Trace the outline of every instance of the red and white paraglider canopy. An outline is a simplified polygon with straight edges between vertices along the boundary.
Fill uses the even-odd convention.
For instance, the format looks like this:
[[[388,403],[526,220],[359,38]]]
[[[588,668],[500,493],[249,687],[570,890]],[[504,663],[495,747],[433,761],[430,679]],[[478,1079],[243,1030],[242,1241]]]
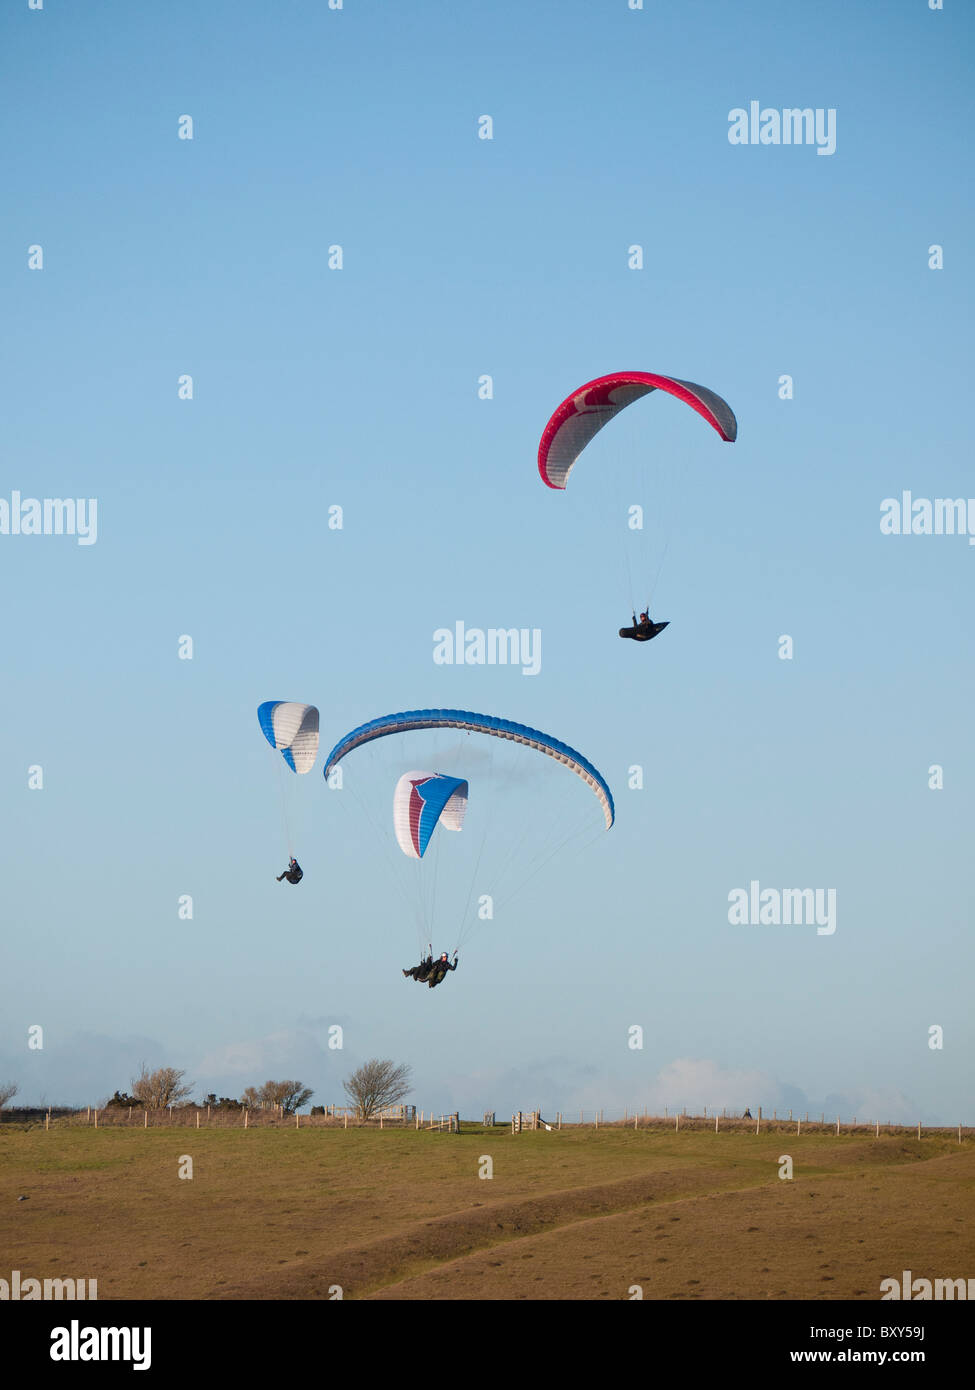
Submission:
[[[726,442],[735,442],[738,423],[728,403],[715,393],[697,384],[657,374],[642,372],[619,372],[595,379],[580,387],[562,402],[548,421],[539,446],[538,467],[543,481],[552,489],[564,489],[573,466],[581,453],[594,436],[622,410],[643,396],[658,389],[677,397],[702,415]]]

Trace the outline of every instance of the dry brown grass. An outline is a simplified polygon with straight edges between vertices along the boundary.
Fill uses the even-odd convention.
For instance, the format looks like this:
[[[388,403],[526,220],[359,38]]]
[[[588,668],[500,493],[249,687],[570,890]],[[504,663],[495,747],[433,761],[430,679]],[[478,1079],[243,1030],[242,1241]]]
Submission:
[[[70,1129],[57,1131],[0,1129],[0,1199],[6,1263],[24,1276],[97,1278],[100,1298],[324,1298],[339,1284],[346,1298],[445,1299],[620,1299],[637,1283],[650,1298],[878,1298],[880,1280],[909,1268],[928,1277],[975,1276],[975,1144],[930,1138],[806,1135],[799,1136],[572,1129],[556,1133],[454,1135],[316,1127],[206,1130]],[[794,1181],[779,1180],[778,1159],[785,1152],[794,1157]],[[188,1152],[195,1163],[193,1180],[178,1180],[178,1160]],[[480,1158],[493,1158],[494,1178],[478,1178]]]

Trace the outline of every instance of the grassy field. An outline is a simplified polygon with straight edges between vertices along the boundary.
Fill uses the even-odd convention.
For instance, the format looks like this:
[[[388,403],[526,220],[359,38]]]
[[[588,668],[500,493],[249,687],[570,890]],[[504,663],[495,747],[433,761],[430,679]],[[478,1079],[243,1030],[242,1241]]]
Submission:
[[[880,1280],[910,1268],[916,1277],[975,1277],[975,1142],[937,1138],[755,1135],[569,1128],[560,1132],[435,1134],[405,1130],[28,1129],[0,1127],[0,1276],[96,1278],[99,1299],[324,1298],[338,1285],[347,1299],[626,1299],[633,1284],[655,1299],[878,1299]],[[779,1158],[793,1157],[794,1179],[779,1178]],[[178,1177],[182,1155],[192,1157],[193,1178]],[[493,1177],[479,1177],[485,1155],[493,1162]]]

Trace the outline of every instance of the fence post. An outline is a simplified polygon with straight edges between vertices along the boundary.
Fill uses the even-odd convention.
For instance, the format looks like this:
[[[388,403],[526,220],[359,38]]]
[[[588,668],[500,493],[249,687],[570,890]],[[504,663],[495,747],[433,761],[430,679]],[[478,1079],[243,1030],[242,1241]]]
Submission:
[[[836,1125],[836,1131],[837,1137],[840,1133],[840,1118],[838,1114]]]
[[[715,1133],[718,1134],[718,1128],[719,1118],[716,1112],[715,1117]]]
[[[248,1110],[245,1106],[244,1113],[244,1125],[245,1131],[248,1127]]]
[[[919,1141],[921,1138],[921,1124],[919,1121],[918,1126],[918,1132],[917,1136]],[[96,1113],[96,1126],[97,1124],[97,1111]]]
[[[200,1125],[200,1114],[198,1109],[196,1115],[196,1128],[199,1129]]]

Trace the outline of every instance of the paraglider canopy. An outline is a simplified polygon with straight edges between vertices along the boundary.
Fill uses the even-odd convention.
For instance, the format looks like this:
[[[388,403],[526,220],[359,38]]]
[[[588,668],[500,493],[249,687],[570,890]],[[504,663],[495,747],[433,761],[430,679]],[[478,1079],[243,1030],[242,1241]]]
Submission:
[[[612,794],[600,772],[576,750],[539,730],[497,716],[456,709],[413,709],[386,714],[359,725],[341,737],[324,759],[324,776],[332,788],[340,783],[333,770],[343,766],[342,795],[330,798],[337,815],[362,817],[356,837],[369,857],[368,883],[360,885],[360,897],[376,892],[376,912],[383,912],[383,878],[390,880],[414,925],[419,946],[449,933],[457,949],[557,856],[571,848],[578,853],[614,823]],[[470,803],[468,778],[477,785],[476,797]],[[377,821],[372,811],[379,804],[387,813]],[[462,834],[444,835],[439,828],[461,830]]]
[[[285,761],[292,771],[302,774],[311,770],[317,756],[319,740],[319,711],[315,706],[293,702],[269,701],[261,704],[258,709],[258,717],[261,729],[272,748],[282,752]]]
[[[610,788],[601,774],[586,758],[569,746],[539,730],[501,718],[469,711],[450,709],[425,709],[399,712],[379,717],[349,732],[335,745],[326,758],[324,772],[326,780],[334,767],[353,750],[374,740],[414,730],[453,728],[483,734],[524,745],[559,762],[585,782],[594,793],[602,809],[607,830],[612,827],[615,817],[615,808]]]
[[[622,410],[635,401],[655,390],[661,390],[682,400],[705,418],[726,442],[734,442],[737,435],[737,421],[728,403],[711,390],[697,384],[658,374],[631,371],[613,373],[593,380],[580,387],[562,402],[548,421],[539,446],[538,469],[543,481],[552,489],[563,490],[576,460],[594,436]]]
[[[405,774],[398,781],[394,795],[393,818],[397,841],[404,854],[413,859],[422,859],[438,822],[445,829],[461,831],[468,801],[468,781],[443,774],[413,771]]]

